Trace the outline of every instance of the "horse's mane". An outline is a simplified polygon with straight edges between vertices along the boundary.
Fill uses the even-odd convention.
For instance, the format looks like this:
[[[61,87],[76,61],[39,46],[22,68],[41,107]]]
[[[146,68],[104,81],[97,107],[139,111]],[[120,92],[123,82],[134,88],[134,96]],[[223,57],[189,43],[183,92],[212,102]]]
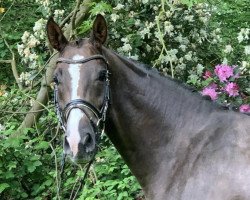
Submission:
[[[170,76],[162,73],[158,70],[150,65],[142,63],[139,61],[123,56],[119,54],[114,51],[104,48],[107,50],[116,55],[122,61],[128,64],[129,67],[132,66],[134,71],[140,75],[142,76],[149,75],[149,74],[158,78],[167,80],[168,81],[177,88],[182,88],[184,92],[185,92],[187,96],[189,95],[195,96],[202,104],[202,102],[206,104],[207,105],[209,109],[224,110],[228,110],[232,111],[239,112],[238,108],[233,106],[231,106],[223,105],[216,101],[212,101],[212,99],[208,96],[202,96],[200,92],[195,88],[182,82],[182,81],[178,79],[174,79]],[[248,115],[250,116],[250,114],[248,113],[242,113]]]
[[[211,106],[216,109],[223,110],[232,110],[237,112],[239,111],[235,108],[237,107],[230,107],[223,105],[222,105],[215,101],[211,101],[213,100],[208,96],[202,96],[200,92],[195,88],[182,82],[182,81],[178,79],[174,79],[170,76],[162,73],[160,71],[153,67],[147,64],[142,63],[136,60],[122,56],[114,52],[121,60],[128,62],[135,67],[140,70],[148,74],[151,74],[160,78],[166,79],[174,84],[178,87],[180,87],[184,89],[188,93],[194,95],[198,98],[203,101],[209,102],[210,106]]]

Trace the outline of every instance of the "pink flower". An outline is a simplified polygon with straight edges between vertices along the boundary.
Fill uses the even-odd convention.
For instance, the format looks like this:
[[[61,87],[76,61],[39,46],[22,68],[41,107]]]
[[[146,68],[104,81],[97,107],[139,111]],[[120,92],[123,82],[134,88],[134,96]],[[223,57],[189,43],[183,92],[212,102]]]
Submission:
[[[210,71],[206,70],[203,76],[204,79],[207,79],[212,77],[212,73]]]
[[[216,75],[217,75],[221,82],[226,82],[228,78],[229,78],[234,75],[233,72],[233,67],[227,65],[221,64],[223,65],[218,65],[216,66],[214,71]]]
[[[218,93],[216,92],[216,88],[213,88],[209,86],[207,87],[205,87],[202,92],[202,95],[205,96],[211,96],[209,97],[213,100],[216,100],[218,97]]]
[[[218,85],[215,83],[211,83],[208,87],[216,90],[217,88],[218,90]]]
[[[240,106],[240,112],[246,113],[250,113],[250,104],[244,104]]]
[[[229,82],[231,83],[228,83],[225,87],[225,91],[230,95],[228,96],[233,96],[234,97],[239,95],[239,86],[235,83]]]

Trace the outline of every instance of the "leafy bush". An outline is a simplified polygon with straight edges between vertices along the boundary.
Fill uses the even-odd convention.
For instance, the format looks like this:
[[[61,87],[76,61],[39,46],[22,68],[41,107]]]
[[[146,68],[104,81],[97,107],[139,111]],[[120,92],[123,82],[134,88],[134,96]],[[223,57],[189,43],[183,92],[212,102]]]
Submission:
[[[109,28],[109,47],[129,57],[149,64],[156,68],[166,75],[170,75],[196,87],[204,94],[218,101],[225,106],[240,107],[242,111],[248,112],[250,100],[249,77],[250,73],[249,40],[250,29],[246,11],[248,1],[243,0],[237,1],[220,1],[213,5],[201,3],[195,0],[187,0],[170,2],[155,0],[126,1],[108,0],[106,1],[92,2],[89,18],[76,30],[79,37],[88,36],[94,18],[97,13],[105,14]],[[13,132],[19,127],[28,111],[34,102],[40,82],[46,68],[46,61],[50,56],[51,52],[47,47],[45,32],[45,26],[48,15],[54,14],[57,22],[61,22],[63,18],[71,12],[74,1],[63,2],[54,0],[47,1],[33,0],[23,0],[17,1],[7,0],[0,4],[0,60],[11,59],[11,51],[7,48],[5,40],[9,43],[10,48],[16,55],[17,66],[24,89],[20,90],[14,82],[11,69],[8,63],[1,64],[0,83],[0,185],[0,199],[58,199],[59,176],[62,147],[62,132],[58,130],[58,123],[53,108],[52,102],[43,106],[42,115],[33,128],[28,129],[19,137],[12,137]],[[91,169],[84,190],[78,199],[134,199],[143,197],[138,184],[123,161],[104,135],[102,142],[102,150],[98,153],[95,163]],[[68,198],[77,179],[82,176],[83,172],[69,162],[67,162],[62,183],[62,195],[64,199]]]

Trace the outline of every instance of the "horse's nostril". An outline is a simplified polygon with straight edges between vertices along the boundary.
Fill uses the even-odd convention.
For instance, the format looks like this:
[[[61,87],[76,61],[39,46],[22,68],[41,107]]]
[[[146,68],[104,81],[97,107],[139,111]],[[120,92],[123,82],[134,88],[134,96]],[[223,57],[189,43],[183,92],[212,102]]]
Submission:
[[[85,142],[86,146],[90,145],[92,143],[92,139],[90,134],[87,134]]]
[[[90,133],[86,133],[86,135],[83,141],[82,142],[83,148],[85,148],[87,152],[94,150],[95,146],[95,142],[93,137],[92,137]]]

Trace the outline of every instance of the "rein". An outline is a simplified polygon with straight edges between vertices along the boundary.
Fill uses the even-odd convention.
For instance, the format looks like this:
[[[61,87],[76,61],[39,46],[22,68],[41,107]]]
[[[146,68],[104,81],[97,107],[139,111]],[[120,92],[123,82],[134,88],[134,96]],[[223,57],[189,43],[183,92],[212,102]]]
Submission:
[[[110,101],[110,89],[109,78],[108,63],[105,57],[101,55],[95,55],[87,58],[76,60],[68,59],[61,57],[57,58],[57,63],[76,64],[82,64],[88,62],[92,60],[100,59],[104,61],[106,65],[104,97],[101,109],[96,108],[93,104],[83,99],[74,99],[67,103],[65,107],[61,108],[59,104],[58,91],[58,81],[55,76],[54,78],[55,85],[54,90],[54,102],[58,119],[63,130],[66,134],[67,121],[71,110],[77,108],[81,110],[87,117],[93,129],[96,136],[96,141],[98,142],[102,133],[104,132],[105,128],[105,124],[107,112]],[[95,153],[90,161],[87,165],[86,170],[82,179],[80,180],[80,184],[74,196],[72,192],[71,194],[70,200],[76,198],[78,192],[81,190],[85,183],[85,180],[89,171],[90,167],[94,160],[96,154]],[[64,152],[61,164],[61,169],[60,176],[61,178],[58,190],[58,194],[61,187],[61,183],[64,170],[64,166],[66,155]],[[97,119],[97,123],[94,122],[92,118],[86,111],[86,109],[90,111]]]

